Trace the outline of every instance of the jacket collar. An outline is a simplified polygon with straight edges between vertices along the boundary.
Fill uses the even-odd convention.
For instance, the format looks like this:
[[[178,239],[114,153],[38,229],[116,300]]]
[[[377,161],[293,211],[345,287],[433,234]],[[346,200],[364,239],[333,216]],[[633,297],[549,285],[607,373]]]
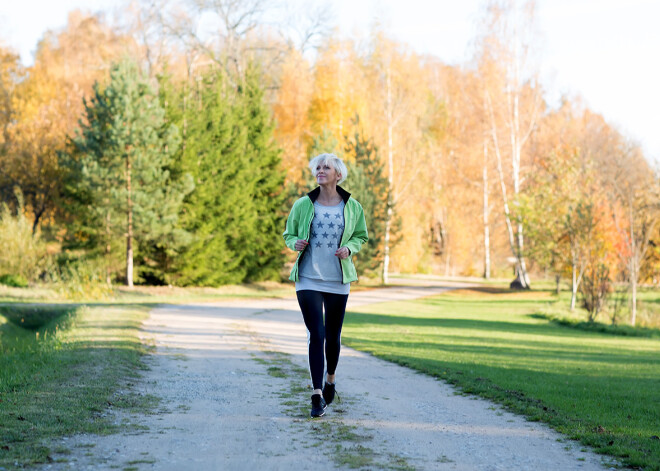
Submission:
[[[346,205],[351,195],[351,194],[339,186],[336,187],[336,188],[339,195],[340,195]],[[311,199],[311,201],[314,203],[320,194],[320,187],[318,187],[313,190],[306,195]]]

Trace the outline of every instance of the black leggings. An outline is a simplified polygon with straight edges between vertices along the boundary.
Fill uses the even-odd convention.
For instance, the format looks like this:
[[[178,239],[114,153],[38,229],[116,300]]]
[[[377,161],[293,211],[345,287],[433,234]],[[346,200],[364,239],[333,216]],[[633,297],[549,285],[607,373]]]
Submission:
[[[314,389],[322,389],[324,363],[324,345],[328,374],[334,374],[338,363],[341,344],[341,332],[348,295],[335,294],[309,290],[300,290],[296,294],[308,332],[309,350],[309,363],[311,376]],[[325,307],[325,323],[323,313],[323,307]]]

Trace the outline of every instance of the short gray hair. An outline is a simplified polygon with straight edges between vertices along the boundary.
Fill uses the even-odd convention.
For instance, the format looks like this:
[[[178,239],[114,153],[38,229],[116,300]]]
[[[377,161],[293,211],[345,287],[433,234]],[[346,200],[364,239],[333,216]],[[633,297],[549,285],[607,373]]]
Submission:
[[[339,179],[338,184],[343,182],[347,178],[348,170],[346,166],[342,160],[334,154],[328,153],[322,153],[311,159],[309,163],[309,167],[314,177],[318,176],[317,175],[317,167],[321,164],[327,163],[335,169],[341,176],[340,181]]]

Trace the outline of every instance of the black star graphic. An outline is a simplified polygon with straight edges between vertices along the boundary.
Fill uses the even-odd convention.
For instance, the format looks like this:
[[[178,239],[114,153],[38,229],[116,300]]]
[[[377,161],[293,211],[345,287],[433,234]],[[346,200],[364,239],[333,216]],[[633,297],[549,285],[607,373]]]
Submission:
[[[330,229],[334,228],[335,224],[332,222],[331,221],[328,225],[328,226]]]
[[[325,214],[324,212],[324,217],[327,218],[331,217],[330,216],[330,214],[326,212]]]
[[[332,242],[328,242],[327,246],[328,248],[332,248],[334,244]]]
[[[321,235],[323,235],[323,237],[327,239],[329,234],[326,232],[325,232]]]
[[[319,241],[314,245],[318,248],[320,248],[322,245],[323,244]]]

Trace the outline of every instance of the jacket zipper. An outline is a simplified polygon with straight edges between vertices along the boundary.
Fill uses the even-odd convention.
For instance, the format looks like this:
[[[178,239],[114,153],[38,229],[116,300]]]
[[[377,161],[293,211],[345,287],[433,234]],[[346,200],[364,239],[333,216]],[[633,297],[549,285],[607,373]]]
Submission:
[[[343,209],[343,218],[344,226],[342,230],[342,233],[339,240],[339,244],[341,247],[341,243],[343,239],[343,235],[345,231],[346,225],[346,215],[347,205],[346,203]],[[342,284],[346,284],[344,282],[344,275],[342,263],[341,264],[342,260],[340,258],[339,263],[340,269],[342,277]]]

